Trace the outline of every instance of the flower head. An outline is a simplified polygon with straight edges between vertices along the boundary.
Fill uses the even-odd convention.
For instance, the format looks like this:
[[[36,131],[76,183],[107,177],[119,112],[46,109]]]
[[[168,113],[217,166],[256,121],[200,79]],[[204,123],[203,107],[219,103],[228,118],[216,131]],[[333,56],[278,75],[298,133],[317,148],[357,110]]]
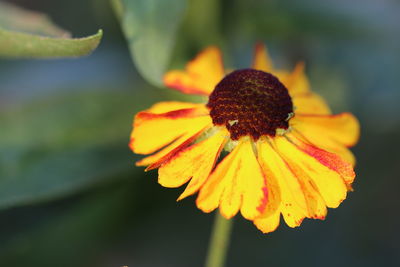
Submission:
[[[137,154],[152,154],[137,162],[137,166],[148,166],[146,170],[158,168],[159,182],[164,187],[178,187],[188,183],[179,200],[198,192],[196,204],[203,212],[210,212],[218,208],[224,217],[231,218],[239,212],[247,219],[251,220],[263,233],[274,231],[279,224],[281,214],[289,227],[299,226],[304,218],[324,219],[328,208],[336,208],[346,197],[355,176],[353,169],[355,160],[348,148],[358,142],[359,126],[355,117],[350,112],[333,115],[323,99],[311,91],[302,63],[298,64],[292,72],[274,70],[264,45],[258,44],[256,48],[252,68],[237,70],[226,75],[220,52],[216,47],[209,47],[188,63],[185,70],[169,71],[164,78],[165,85],[185,93],[208,96],[208,103],[164,102],[158,103],[135,116],[129,147]],[[227,156],[221,157],[222,151],[227,151]]]

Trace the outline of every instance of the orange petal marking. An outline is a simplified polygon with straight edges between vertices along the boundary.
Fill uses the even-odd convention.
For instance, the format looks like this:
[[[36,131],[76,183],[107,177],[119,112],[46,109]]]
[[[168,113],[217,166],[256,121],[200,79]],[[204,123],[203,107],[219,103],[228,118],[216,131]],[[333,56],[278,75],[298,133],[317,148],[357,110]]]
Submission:
[[[182,185],[192,178],[194,181],[181,198],[197,191],[200,186],[210,173],[218,157],[224,143],[226,139],[224,134],[220,133],[213,134],[213,136],[186,148],[180,151],[167,161],[162,164],[158,171],[159,176],[158,181],[163,187],[178,187]]]
[[[205,175],[193,176],[186,188],[184,192],[179,196],[178,201],[188,196],[193,194],[199,190],[199,189],[204,183],[209,176],[210,173],[212,168],[214,168],[217,159],[221,151],[225,145],[228,139],[229,134],[227,131],[223,130],[214,135],[213,137],[216,138],[216,144],[212,143],[208,144],[210,146],[205,153],[206,155],[207,153],[209,158],[214,152],[215,147],[219,147],[219,150],[217,152],[215,157],[207,162],[209,165],[202,166],[202,168],[206,168],[207,175]]]
[[[314,135],[305,135],[294,128],[294,130],[290,133],[293,135],[298,139],[300,139],[302,142],[307,143],[315,147],[317,147],[329,152],[336,154],[342,158],[345,161],[349,163],[353,166],[355,166],[356,161],[355,157],[351,151],[345,146],[330,138],[326,138],[326,136],[323,136],[316,134],[316,138]]]
[[[317,187],[313,181],[302,168],[300,168],[296,165],[290,163],[290,161],[286,161],[287,155],[280,155],[285,162],[287,168],[291,171],[292,175],[296,178],[299,183],[304,195],[307,206],[308,213],[306,217],[316,219],[325,219],[327,212],[327,210],[325,202],[318,190]],[[279,154],[279,150],[277,149],[277,150]]]
[[[209,127],[206,127],[197,132],[196,133],[197,128],[194,128],[174,141],[163,149],[152,155],[142,159],[136,162],[136,166],[146,166],[151,165],[145,170],[147,171],[158,167],[170,156],[184,147],[189,145],[205,131]],[[200,108],[204,106],[203,104],[199,104],[183,102],[173,101],[168,101],[166,102],[160,102],[155,104],[145,111],[150,113],[159,114],[165,113],[176,110],[194,108]]]
[[[208,125],[212,125],[212,121],[208,114],[208,110],[204,107],[198,108],[176,110],[160,114],[145,112],[139,112],[135,117],[133,128],[131,135],[130,147],[135,153],[142,154],[150,154],[160,149],[180,137],[188,133],[192,133],[194,134],[204,128]]]
[[[172,143],[164,148],[158,152],[154,154],[144,158],[136,163],[136,166],[149,166],[144,170],[147,171],[157,168],[163,164],[164,162],[168,160],[178,152],[191,144],[205,131],[210,127],[208,126],[196,133],[190,132],[180,137]]]
[[[352,166],[349,162],[345,161],[339,156],[333,153],[328,152],[309,144],[303,142],[299,139],[294,136],[289,134],[288,136],[292,142],[292,143],[296,145],[298,149],[309,155],[315,159],[323,165],[339,174],[349,186],[354,180],[355,174]]]
[[[267,195],[265,178],[258,163],[254,154],[250,140],[242,140],[234,150],[224,158],[207,180],[201,189],[197,201],[197,206],[205,212],[210,212],[219,206],[221,214],[227,218],[232,218],[240,209],[243,216],[247,219],[253,219],[260,214],[266,208]]]
[[[275,138],[274,141],[279,152],[296,175],[304,179],[309,179],[311,186],[317,189],[328,207],[335,208],[346,198],[347,192],[347,187],[344,178],[345,178],[342,174],[347,176],[352,170],[351,165],[343,161],[336,155],[316,148],[301,142],[301,141],[290,136],[292,143],[283,137]]]
[[[266,209],[275,209],[277,205],[276,197],[276,193],[269,188],[264,174],[253,150],[252,145],[252,141],[249,140],[244,142],[241,154],[238,155],[241,157],[241,168],[238,173],[239,180],[242,193],[242,197],[241,214],[247,219],[251,220],[260,215]]]
[[[268,218],[271,216],[275,216],[273,222],[279,221],[276,214],[277,209],[281,212],[288,226],[293,227],[299,226],[304,218],[308,216],[308,211],[307,202],[301,184],[288,167],[281,157],[269,143],[266,139],[262,139],[257,143],[258,159],[268,182],[269,187],[275,195],[275,199],[279,204],[278,208],[265,209],[264,213],[254,221],[257,227],[267,232],[274,228],[278,225],[269,225],[270,221]]]
[[[169,87],[176,89],[186,94],[209,95],[214,89],[217,84],[224,76],[224,70],[221,53],[217,47],[212,46],[207,48],[197,55],[196,58],[189,62],[186,66],[185,71],[173,70],[166,73],[164,77],[164,84]]]

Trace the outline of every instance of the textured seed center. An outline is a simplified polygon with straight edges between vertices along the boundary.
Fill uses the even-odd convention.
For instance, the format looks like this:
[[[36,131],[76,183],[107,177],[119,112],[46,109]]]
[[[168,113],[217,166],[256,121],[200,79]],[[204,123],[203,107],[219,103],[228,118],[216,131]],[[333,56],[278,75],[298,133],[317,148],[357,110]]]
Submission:
[[[288,121],[293,112],[293,106],[292,101],[285,86],[274,76],[265,72],[252,69],[243,69],[232,72],[219,82],[209,97],[209,101],[206,107],[210,108],[210,115],[213,121],[214,125],[225,125],[231,135],[231,139],[236,140],[243,136],[251,136],[255,141],[264,135],[275,136],[277,128],[288,129]]]

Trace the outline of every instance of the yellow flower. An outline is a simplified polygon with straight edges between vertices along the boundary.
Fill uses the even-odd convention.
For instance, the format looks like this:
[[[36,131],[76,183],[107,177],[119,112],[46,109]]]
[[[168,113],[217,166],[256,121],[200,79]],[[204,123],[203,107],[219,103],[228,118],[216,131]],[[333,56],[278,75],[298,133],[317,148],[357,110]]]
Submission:
[[[160,102],[135,116],[130,143],[131,150],[139,154],[153,154],[137,162],[137,166],[148,166],[146,170],[158,168],[158,181],[163,187],[175,188],[189,182],[178,200],[198,192],[196,204],[203,212],[210,212],[218,208],[224,217],[231,218],[239,211],[246,219],[251,220],[264,233],[274,231],[279,224],[281,214],[289,227],[299,226],[304,218],[324,219],[328,208],[336,208],[346,197],[355,176],[353,169],[355,158],[348,148],[357,142],[359,135],[359,123],[351,113],[332,115],[330,109],[321,97],[311,91],[302,63],[298,64],[291,73],[274,69],[264,46],[258,43],[255,50],[252,68],[234,71],[226,75],[220,51],[215,47],[208,47],[189,63],[184,71],[174,70],[167,73],[163,79],[166,85],[187,94],[208,95],[208,103]],[[220,158],[222,151],[227,151],[227,156]]]

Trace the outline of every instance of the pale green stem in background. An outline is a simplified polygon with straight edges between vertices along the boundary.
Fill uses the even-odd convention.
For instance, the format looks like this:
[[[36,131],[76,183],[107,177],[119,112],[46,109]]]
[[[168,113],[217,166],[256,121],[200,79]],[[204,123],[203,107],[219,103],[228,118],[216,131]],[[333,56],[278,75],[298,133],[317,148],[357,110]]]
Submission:
[[[228,220],[221,216],[218,210],[215,215],[215,218],[210,241],[208,251],[205,267],[222,267],[225,265],[227,252],[229,245],[233,219]]]
[[[112,7],[116,15],[119,20],[122,18],[123,14],[123,6],[121,0],[110,0],[111,4]]]

